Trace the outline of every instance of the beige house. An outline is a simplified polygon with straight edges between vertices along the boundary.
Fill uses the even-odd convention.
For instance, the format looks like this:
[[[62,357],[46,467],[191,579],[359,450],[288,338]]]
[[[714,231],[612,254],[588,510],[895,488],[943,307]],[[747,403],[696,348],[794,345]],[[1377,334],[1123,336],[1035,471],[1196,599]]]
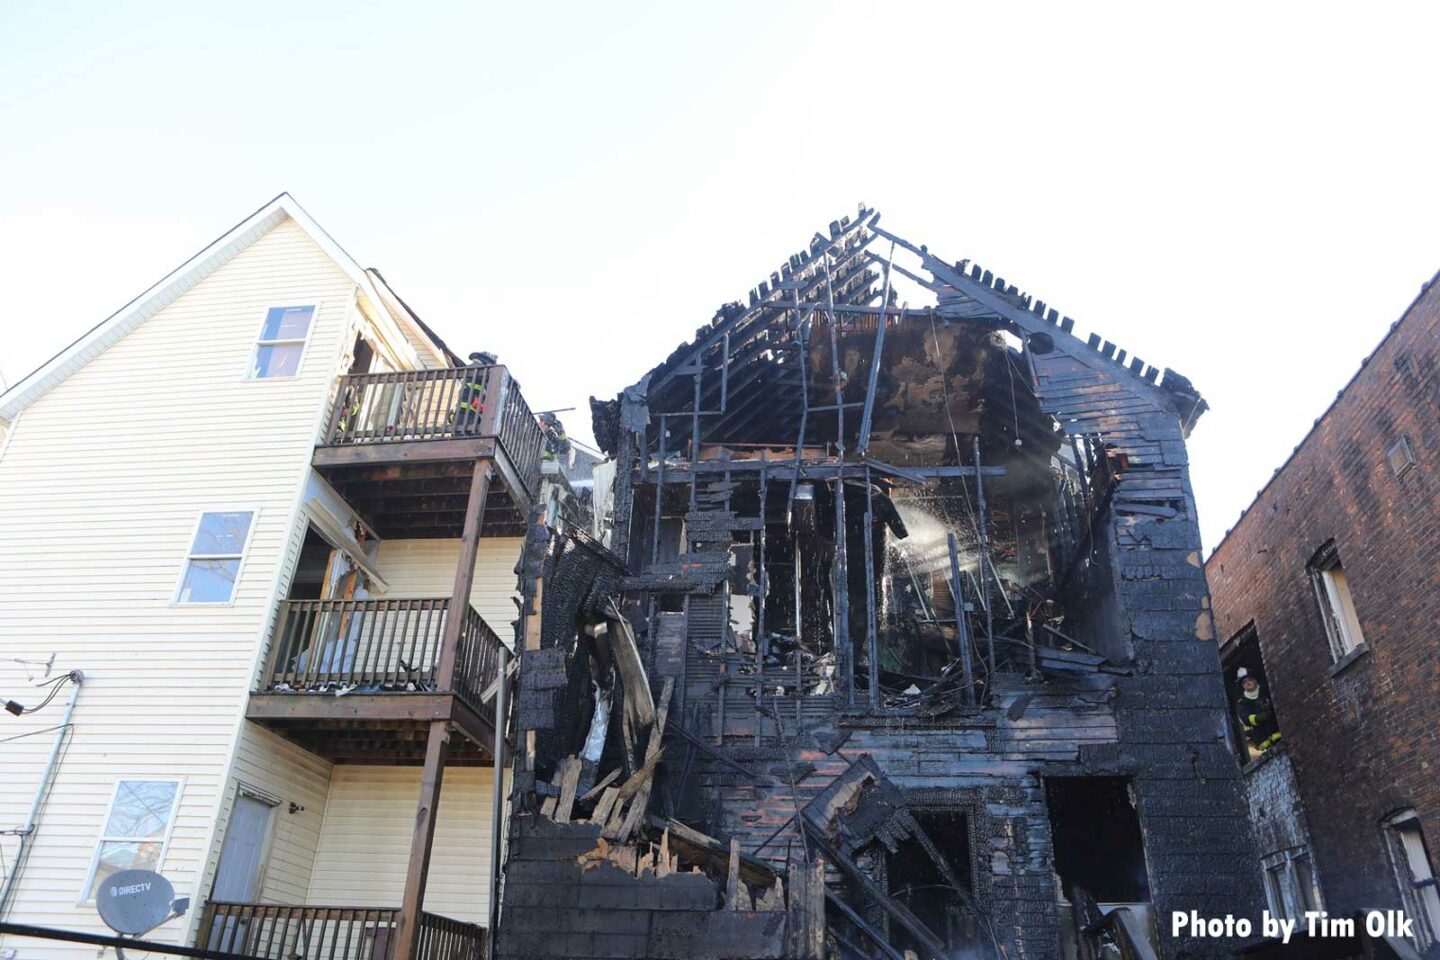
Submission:
[[[479,948],[489,916],[497,681],[516,615],[514,569],[529,508],[539,499],[541,434],[506,368],[466,366],[400,301],[378,273],[359,267],[287,194],[259,210],[0,397],[0,696],[30,710],[0,714],[0,920],[103,934],[93,894],[114,871],[135,867],[160,871],[191,908],[147,934],[149,939],[262,956],[465,957]],[[11,937],[0,940],[5,958],[95,957],[95,946]]]

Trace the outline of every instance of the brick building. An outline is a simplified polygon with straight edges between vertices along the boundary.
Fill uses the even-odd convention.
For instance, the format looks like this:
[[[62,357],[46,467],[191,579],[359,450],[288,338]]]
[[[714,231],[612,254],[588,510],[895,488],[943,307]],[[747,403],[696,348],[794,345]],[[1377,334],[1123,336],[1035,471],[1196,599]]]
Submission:
[[[969,261],[946,261],[877,226],[878,213],[864,209],[821,234],[612,401],[594,402],[595,435],[612,459],[597,475],[595,535],[533,527],[524,573],[512,823],[496,945],[498,957],[989,957],[1226,956],[1235,942],[1170,932],[1171,912],[1254,916],[1260,889],[1219,666],[1187,470],[1185,436],[1206,405],[1183,375],[1145,364]],[[901,282],[929,305],[910,307],[895,294]]]
[[[1440,839],[1440,639],[1440,353],[1440,288],[1432,279],[1256,499],[1206,563],[1228,689],[1235,703],[1239,668],[1259,678],[1277,718],[1281,741],[1263,752],[1247,744],[1246,779],[1271,908],[1290,913],[1320,907],[1339,917],[1370,908],[1403,907],[1418,923],[1412,947],[1440,956],[1440,900],[1433,879]]]

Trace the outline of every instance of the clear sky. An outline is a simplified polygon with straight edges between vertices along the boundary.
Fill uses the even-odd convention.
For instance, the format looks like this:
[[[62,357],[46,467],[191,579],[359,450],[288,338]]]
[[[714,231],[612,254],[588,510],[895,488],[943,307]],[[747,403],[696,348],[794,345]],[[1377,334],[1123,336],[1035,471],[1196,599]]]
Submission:
[[[574,435],[588,437],[588,395],[613,396],[833,220],[863,201],[882,211],[882,224],[950,259],[973,258],[1141,357],[1188,374],[1212,404],[1191,438],[1193,471],[1206,545],[1212,547],[1440,264],[1435,5],[1148,4],[548,3],[0,3],[0,371],[11,383],[281,190],[288,190],[363,264],[376,267],[457,350],[492,349],[516,371],[534,408],[582,407],[564,418]]]

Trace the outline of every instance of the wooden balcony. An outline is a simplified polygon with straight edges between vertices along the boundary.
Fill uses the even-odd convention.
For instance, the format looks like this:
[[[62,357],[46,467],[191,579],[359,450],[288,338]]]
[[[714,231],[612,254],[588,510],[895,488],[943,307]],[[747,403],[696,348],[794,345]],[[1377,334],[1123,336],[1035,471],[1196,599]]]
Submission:
[[[195,944],[197,948],[263,960],[390,960],[395,956],[400,908],[378,908],[272,904],[208,901],[204,906]],[[484,960],[486,941],[485,928],[429,913],[420,913],[420,942],[415,956],[421,960]]]
[[[390,538],[454,538],[460,535],[475,461],[492,461],[502,483],[492,487],[486,501],[481,535],[523,535],[526,511],[538,494],[542,455],[542,433],[519,388],[503,365],[349,375],[343,378],[323,442],[314,452],[313,465],[380,536]]]
[[[466,605],[464,626],[460,629],[452,682],[440,682],[443,636],[453,607],[448,597],[349,601],[325,600],[281,601],[266,666],[248,704],[247,716],[334,763],[417,764],[423,760],[429,724],[446,720],[465,737],[452,739],[447,763],[489,764],[495,724],[494,707],[501,641],[475,610]]]

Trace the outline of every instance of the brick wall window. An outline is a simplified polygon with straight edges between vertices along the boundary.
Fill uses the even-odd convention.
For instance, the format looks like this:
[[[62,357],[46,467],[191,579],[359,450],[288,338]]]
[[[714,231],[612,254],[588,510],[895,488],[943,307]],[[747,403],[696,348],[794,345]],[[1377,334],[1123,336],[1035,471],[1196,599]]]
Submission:
[[[1388,448],[1386,454],[1387,462],[1395,476],[1399,477],[1415,465],[1415,459],[1413,451],[1407,438],[1402,436]]]
[[[1333,540],[1321,547],[1309,564],[1309,571],[1325,625],[1333,660],[1338,661],[1366,645],[1351,593],[1347,575]]]
[[[1405,810],[1386,819],[1384,825],[1392,862],[1406,915],[1415,921],[1415,945],[1422,953],[1440,939],[1440,894],[1420,822],[1413,810]]]
[[[1272,916],[1302,920],[1305,912],[1321,910],[1322,901],[1307,848],[1299,848],[1274,854],[1262,859],[1268,908]]]
[[[1270,694],[1270,689],[1253,620],[1222,646],[1221,655],[1228,701],[1231,705],[1232,731],[1243,762],[1254,761],[1281,743],[1281,735]]]

